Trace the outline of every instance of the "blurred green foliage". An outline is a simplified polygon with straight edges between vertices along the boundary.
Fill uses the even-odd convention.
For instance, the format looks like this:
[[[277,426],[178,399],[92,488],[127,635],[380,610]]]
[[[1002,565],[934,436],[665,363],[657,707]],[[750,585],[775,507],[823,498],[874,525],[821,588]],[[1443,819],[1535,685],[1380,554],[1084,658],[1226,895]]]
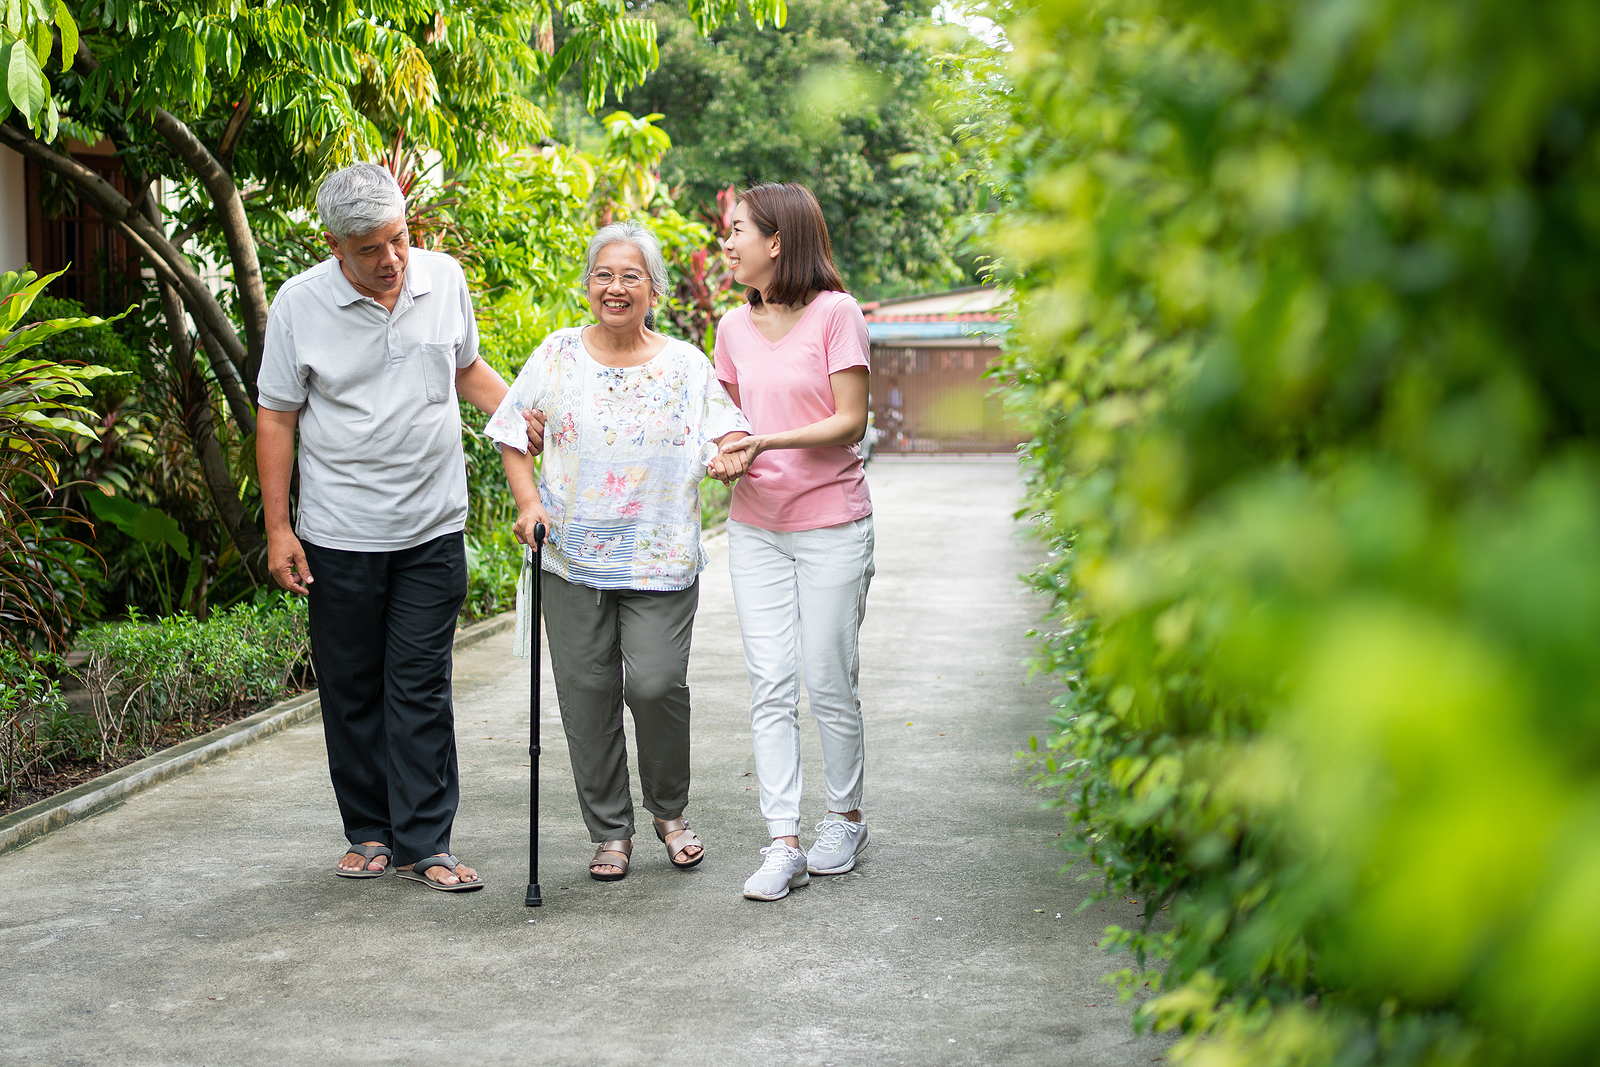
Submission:
[[[467,598],[461,613],[461,621],[463,625],[515,608],[516,586],[526,549],[513,537],[511,525],[516,516],[513,510],[508,521],[484,528],[475,536],[468,536],[465,545],[469,580]]]
[[[1136,990],[1162,962],[1161,993],[1139,1008],[1141,1022],[1185,1031],[1171,1058],[1193,1064],[1590,1064],[1600,1043],[1600,916],[1592,906],[1600,864],[1600,466],[1593,439],[1600,406],[1600,7],[1591,0],[1408,0],[1069,0],[992,6],[1012,46],[1005,78],[987,82],[992,177],[1010,203],[992,238],[1020,293],[1012,400],[1032,421],[1030,506],[1057,550],[1034,580],[1058,605],[1043,658],[1070,683],[1051,737],[1034,758],[1068,816],[1072,849],[1165,921],[1107,936],[1136,955],[1123,987]]]

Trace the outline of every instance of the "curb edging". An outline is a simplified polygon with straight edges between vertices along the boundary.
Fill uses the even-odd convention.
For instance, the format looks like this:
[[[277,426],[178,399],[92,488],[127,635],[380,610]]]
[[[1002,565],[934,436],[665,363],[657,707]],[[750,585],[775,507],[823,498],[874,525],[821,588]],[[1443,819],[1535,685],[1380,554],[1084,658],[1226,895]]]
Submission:
[[[271,735],[320,715],[319,691],[311,690],[130,764],[0,818],[0,855],[12,852],[60,828],[85,819],[117,805],[136,794]],[[460,651],[514,627],[515,612],[505,612],[460,631],[454,639],[453,650]]]

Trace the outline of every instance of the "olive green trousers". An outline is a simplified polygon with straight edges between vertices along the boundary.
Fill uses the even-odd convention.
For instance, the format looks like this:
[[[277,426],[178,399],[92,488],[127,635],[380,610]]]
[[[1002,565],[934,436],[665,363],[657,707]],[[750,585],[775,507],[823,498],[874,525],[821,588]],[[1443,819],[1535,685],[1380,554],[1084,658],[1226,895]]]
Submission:
[[[633,713],[642,803],[653,815],[667,821],[682,816],[689,794],[690,693],[687,684],[687,667],[698,596],[698,580],[681,591],[599,590],[545,574],[542,591],[544,619],[561,713],[582,814],[593,842],[633,838],[634,820],[623,720],[624,703]]]

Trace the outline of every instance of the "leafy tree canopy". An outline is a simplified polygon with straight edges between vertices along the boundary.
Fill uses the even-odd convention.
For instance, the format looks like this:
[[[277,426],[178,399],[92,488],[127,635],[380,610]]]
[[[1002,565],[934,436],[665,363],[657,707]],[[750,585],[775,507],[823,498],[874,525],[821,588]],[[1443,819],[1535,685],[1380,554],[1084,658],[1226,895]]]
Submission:
[[[801,181],[816,193],[828,221],[836,258],[852,290],[863,296],[883,296],[960,283],[967,275],[951,254],[970,192],[957,173],[955,143],[934,109],[936,86],[929,52],[917,41],[931,6],[919,0],[794,0],[782,30],[759,32],[751,22],[729,23],[704,37],[686,0],[656,0],[640,10],[655,23],[661,66],[656,77],[621,94],[621,106],[635,114],[657,113],[674,146],[664,157],[661,176],[691,204],[712,206],[720,189],[763,181]]]

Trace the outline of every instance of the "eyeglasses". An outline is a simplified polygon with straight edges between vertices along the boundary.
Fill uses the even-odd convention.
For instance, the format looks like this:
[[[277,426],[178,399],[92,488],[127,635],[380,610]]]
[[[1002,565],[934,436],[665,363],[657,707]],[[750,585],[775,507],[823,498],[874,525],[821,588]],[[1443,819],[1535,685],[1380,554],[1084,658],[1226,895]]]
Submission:
[[[604,287],[608,287],[615,281],[620,281],[625,288],[631,289],[636,288],[646,280],[644,276],[631,271],[618,276],[607,270],[601,269],[590,274],[589,279],[591,283],[597,283]]]

